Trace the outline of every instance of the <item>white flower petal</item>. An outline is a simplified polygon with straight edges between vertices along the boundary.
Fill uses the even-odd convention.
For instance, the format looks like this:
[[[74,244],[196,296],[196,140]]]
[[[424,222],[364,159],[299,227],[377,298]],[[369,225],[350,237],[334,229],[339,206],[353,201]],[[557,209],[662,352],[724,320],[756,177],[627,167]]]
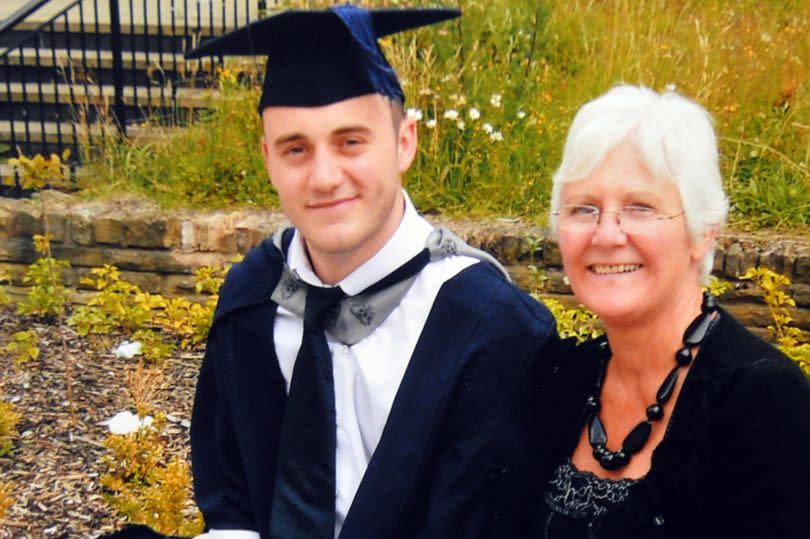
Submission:
[[[142,352],[142,343],[139,341],[123,341],[113,352],[116,358],[130,359],[136,355],[140,355]]]
[[[123,411],[118,413],[110,419],[104,422],[108,427],[112,434],[125,435],[135,432],[140,428],[141,422],[138,417],[138,416],[129,411]]]
[[[422,120],[423,115],[421,110],[414,108],[408,108],[406,114],[407,118],[414,120],[418,122],[418,121]]]

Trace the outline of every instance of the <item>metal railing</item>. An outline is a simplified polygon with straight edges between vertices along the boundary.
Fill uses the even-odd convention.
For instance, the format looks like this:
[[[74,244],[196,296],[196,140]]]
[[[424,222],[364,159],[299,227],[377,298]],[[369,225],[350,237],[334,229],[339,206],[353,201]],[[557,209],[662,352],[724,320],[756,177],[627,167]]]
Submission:
[[[75,0],[38,23],[29,23],[32,14],[46,10],[51,0],[32,0],[0,24],[0,162],[11,156],[58,153],[70,148],[74,165],[84,151],[110,136],[126,135],[128,126],[145,121],[171,124],[183,121],[183,114],[205,107],[201,89],[211,85],[222,59],[186,62],[181,55],[205,38],[223,34],[261,16],[267,3],[261,0]],[[19,183],[15,178],[15,188],[19,193]]]

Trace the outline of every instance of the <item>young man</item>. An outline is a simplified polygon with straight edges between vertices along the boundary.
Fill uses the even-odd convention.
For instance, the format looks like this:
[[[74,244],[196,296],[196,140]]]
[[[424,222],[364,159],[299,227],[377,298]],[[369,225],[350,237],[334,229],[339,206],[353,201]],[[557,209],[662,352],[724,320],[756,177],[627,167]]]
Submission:
[[[269,54],[260,108],[264,129],[261,146],[267,172],[293,228],[265,241],[232,269],[222,290],[199,379],[192,421],[192,456],[196,498],[212,539],[360,538],[365,539],[515,537],[523,516],[520,496],[527,458],[526,370],[554,333],[553,319],[544,308],[510,284],[495,261],[419,217],[402,187],[401,176],[411,165],[417,149],[416,123],[403,114],[404,96],[396,76],[377,44],[378,37],[458,16],[457,10],[366,10],[346,5],[323,11],[290,11],[262,20],[190,52],[189,57],[219,54]]]

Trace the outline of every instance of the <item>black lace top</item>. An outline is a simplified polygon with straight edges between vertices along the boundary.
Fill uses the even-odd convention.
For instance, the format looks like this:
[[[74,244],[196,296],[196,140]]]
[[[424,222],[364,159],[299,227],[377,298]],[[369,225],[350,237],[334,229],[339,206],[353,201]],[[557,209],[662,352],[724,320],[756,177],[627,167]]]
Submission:
[[[545,502],[549,509],[543,539],[571,539],[591,537],[591,530],[595,522],[612,508],[626,501],[629,488],[639,481],[631,479],[614,480],[601,478],[591,473],[578,470],[569,459],[557,468],[548,483],[545,496]]]

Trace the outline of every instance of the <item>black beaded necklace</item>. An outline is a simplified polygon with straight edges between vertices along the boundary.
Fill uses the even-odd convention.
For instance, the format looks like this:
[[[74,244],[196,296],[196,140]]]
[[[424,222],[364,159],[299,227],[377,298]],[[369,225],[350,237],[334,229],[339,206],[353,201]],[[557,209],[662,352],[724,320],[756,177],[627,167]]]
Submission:
[[[712,294],[704,293],[700,314],[690,324],[684,333],[683,346],[675,354],[676,365],[666,377],[657,392],[655,403],[646,408],[646,418],[633,428],[623,441],[621,449],[612,452],[606,448],[607,436],[604,426],[598,414],[600,407],[599,396],[606,372],[607,363],[611,356],[607,354],[601,364],[599,377],[594,393],[586,399],[586,411],[589,415],[588,424],[588,439],[593,451],[593,456],[604,469],[613,471],[623,467],[628,464],[631,457],[640,451],[649,438],[652,431],[652,422],[660,420],[663,416],[663,407],[671,398],[679,376],[681,367],[689,365],[692,359],[691,349],[701,344],[715,323],[714,313],[718,310],[717,300]]]

